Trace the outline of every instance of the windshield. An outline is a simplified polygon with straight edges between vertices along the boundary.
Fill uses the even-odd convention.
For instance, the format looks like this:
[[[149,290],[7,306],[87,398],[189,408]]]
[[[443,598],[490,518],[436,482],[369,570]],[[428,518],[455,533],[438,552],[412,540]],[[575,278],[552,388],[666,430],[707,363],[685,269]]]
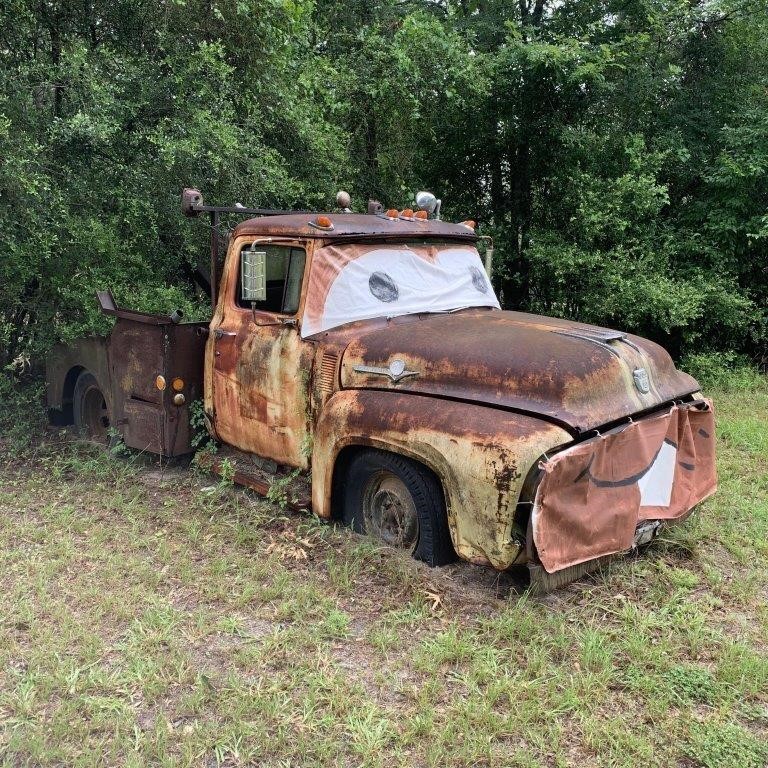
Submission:
[[[442,312],[468,307],[500,307],[476,248],[470,245],[420,242],[410,243],[364,245],[356,244],[329,245],[317,250],[312,260],[309,288],[302,325],[302,337],[358,320],[428,312]]]

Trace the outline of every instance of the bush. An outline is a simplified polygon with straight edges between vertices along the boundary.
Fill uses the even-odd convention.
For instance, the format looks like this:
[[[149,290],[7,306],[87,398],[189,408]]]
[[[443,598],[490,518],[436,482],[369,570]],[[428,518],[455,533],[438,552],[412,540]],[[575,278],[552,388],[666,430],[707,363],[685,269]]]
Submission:
[[[710,352],[706,353],[693,353],[685,356],[680,363],[681,368],[696,378],[704,389],[715,390],[723,392],[768,391],[768,377],[756,369],[747,358],[732,352]]]
[[[43,381],[27,379],[21,383],[13,379],[9,370],[0,371],[0,452],[15,453],[23,453],[30,449],[39,438],[47,426],[47,414],[44,406],[45,398],[45,390]]]

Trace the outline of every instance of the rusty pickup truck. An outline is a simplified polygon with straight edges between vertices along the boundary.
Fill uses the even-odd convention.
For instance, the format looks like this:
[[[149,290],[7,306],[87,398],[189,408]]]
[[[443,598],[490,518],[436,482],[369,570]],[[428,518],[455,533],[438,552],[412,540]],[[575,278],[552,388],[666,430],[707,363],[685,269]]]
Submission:
[[[88,338],[53,350],[47,368],[48,403],[59,423],[72,423],[95,439],[118,433],[129,447],[170,457],[191,452],[190,404],[202,397],[206,429],[236,461],[236,480],[264,492],[282,476],[305,478],[306,496],[300,501],[322,519],[336,519],[435,566],[459,558],[501,570],[527,565],[536,588],[544,590],[569,582],[605,559],[649,542],[666,525],[683,519],[716,488],[713,409],[693,378],[678,370],[661,346],[621,331],[501,309],[489,278],[490,258],[482,259],[474,224],[439,221],[433,196],[421,195],[423,210],[384,210],[373,204],[365,216],[345,210],[324,214],[206,206],[197,190],[184,190],[183,209],[188,217],[209,213],[213,224],[210,279],[213,313],[210,323],[186,323],[176,314],[148,314],[118,307],[108,292],[98,294],[104,311],[117,320],[109,336]],[[232,231],[223,264],[219,264],[217,230],[222,212],[251,216]]]

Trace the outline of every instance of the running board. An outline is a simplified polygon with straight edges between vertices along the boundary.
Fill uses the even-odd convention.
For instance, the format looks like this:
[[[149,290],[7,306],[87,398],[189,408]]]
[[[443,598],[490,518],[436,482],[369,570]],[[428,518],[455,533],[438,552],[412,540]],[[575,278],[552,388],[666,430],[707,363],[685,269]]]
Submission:
[[[292,510],[305,512],[311,510],[311,493],[308,480],[302,476],[292,477],[290,472],[270,472],[255,464],[261,460],[238,451],[225,449],[214,455],[200,454],[198,461],[201,467],[215,474],[228,477],[236,484],[250,489],[262,496],[267,497],[272,487],[277,484],[285,484],[280,493],[285,499],[285,506]]]

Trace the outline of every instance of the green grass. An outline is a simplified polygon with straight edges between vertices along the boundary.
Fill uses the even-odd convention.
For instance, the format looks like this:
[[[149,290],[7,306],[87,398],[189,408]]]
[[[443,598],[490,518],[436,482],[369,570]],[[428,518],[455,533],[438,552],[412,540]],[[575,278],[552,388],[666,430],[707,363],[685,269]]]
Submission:
[[[0,765],[131,766],[157,765],[372,766],[705,766],[709,768],[762,768],[768,758],[768,388],[758,381],[753,388],[714,392],[718,412],[720,492],[648,550],[542,599],[534,599],[488,570],[460,564],[433,570],[358,537],[299,515],[286,514],[263,500],[187,470],[161,469],[53,438],[20,457],[5,452],[0,467]]]

